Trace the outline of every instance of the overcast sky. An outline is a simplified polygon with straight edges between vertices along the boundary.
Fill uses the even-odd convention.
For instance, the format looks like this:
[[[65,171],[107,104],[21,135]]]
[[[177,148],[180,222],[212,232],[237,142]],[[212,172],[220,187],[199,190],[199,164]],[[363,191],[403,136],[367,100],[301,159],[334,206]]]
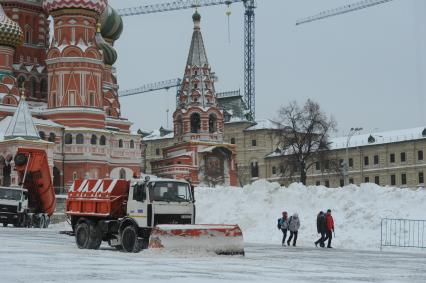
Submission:
[[[426,0],[399,0],[351,13],[296,27],[295,23],[297,19],[315,14],[321,11],[357,1],[351,0],[258,0],[256,14],[256,119],[266,118],[275,119],[278,108],[294,100],[302,103],[308,98],[317,101],[325,112],[334,116],[338,123],[339,134],[344,134],[350,127],[363,127],[366,132],[414,127],[425,125],[426,27]],[[191,39],[193,23],[191,17],[193,10],[179,11],[129,17],[124,18],[124,31],[116,45],[119,55],[116,65],[121,90],[137,87],[146,83],[182,77]],[[231,44],[228,40],[226,6],[200,8],[202,30],[210,65],[218,76],[217,92],[243,88],[243,44],[244,10],[242,4],[232,4],[230,20]],[[175,108],[175,88],[121,99],[123,116],[134,122],[134,129],[152,130],[172,125],[171,116]],[[112,7],[119,8],[166,2],[171,0],[109,0]],[[170,112],[167,120],[167,108]]]

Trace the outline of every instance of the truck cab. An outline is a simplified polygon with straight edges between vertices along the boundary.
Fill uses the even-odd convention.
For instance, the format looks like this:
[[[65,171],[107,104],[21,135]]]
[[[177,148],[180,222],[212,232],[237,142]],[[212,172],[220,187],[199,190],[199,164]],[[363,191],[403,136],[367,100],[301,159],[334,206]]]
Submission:
[[[28,207],[28,192],[26,189],[19,187],[0,187],[0,222],[5,228],[8,224],[12,224],[16,227],[19,226],[23,223],[25,215],[27,211]]]
[[[127,216],[135,220],[139,227],[154,227],[159,224],[195,224],[195,202],[193,194],[193,189],[190,183],[178,180],[158,178],[159,179],[133,180],[130,188],[127,206]]]

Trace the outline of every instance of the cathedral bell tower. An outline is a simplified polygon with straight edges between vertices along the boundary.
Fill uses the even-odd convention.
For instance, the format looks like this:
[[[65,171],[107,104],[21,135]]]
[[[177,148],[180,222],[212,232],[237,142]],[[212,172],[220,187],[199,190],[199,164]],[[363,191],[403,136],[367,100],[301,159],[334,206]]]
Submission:
[[[188,57],[180,90],[177,104],[177,108],[173,115],[175,136],[179,142],[184,141],[198,141],[223,142],[223,113],[219,108],[216,99],[214,83],[214,76],[208,61],[206,52],[200,27],[201,15],[196,11],[193,15],[194,28]]]

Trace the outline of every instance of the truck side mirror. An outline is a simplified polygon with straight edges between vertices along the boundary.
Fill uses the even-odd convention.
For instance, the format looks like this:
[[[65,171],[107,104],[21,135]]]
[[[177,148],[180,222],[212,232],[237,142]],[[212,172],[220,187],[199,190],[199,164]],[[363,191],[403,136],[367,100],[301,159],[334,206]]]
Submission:
[[[196,199],[195,201],[195,196],[194,187],[195,186],[191,185],[191,191],[193,203],[195,203]]]

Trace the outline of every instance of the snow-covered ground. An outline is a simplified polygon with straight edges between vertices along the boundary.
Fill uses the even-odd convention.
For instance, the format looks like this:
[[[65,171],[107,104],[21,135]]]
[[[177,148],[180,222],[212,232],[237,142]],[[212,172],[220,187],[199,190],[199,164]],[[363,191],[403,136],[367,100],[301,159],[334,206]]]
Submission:
[[[79,250],[74,243],[74,238],[64,235],[60,235],[56,229],[17,229],[9,227],[0,229],[0,282],[29,282],[33,283],[44,282],[179,282],[292,282],[406,282],[415,283],[426,282],[426,259],[423,254],[384,253],[368,251],[355,251],[339,249],[303,248],[284,248],[277,245],[249,244],[246,248],[246,256],[220,256],[204,254],[181,254],[146,250],[136,254],[129,254],[120,252],[103,245],[100,250]]]
[[[426,219],[426,189],[414,189],[386,188],[371,184],[364,184],[360,186],[348,186],[344,188],[306,187],[300,184],[293,184],[288,187],[280,187],[278,183],[271,183],[261,180],[242,188],[200,188],[196,190],[197,208],[197,223],[238,223],[242,229],[246,243],[280,243],[282,234],[277,228],[277,219],[281,216],[281,212],[286,210],[290,215],[297,211],[301,220],[301,227],[298,241],[300,246],[311,247],[318,236],[316,229],[316,216],[320,210],[332,209],[335,225],[335,238],[333,242],[333,247],[349,249],[380,250],[380,223],[382,218]]]
[[[373,185],[351,186],[341,189],[330,189],[322,187],[307,187],[297,184],[284,188],[274,183],[259,181],[244,188],[196,188],[197,223],[238,223],[243,230],[246,246],[246,256],[219,256],[210,254],[182,253],[153,250],[145,250],[137,254],[122,253],[103,245],[100,250],[78,250],[72,237],[59,234],[60,230],[70,230],[67,223],[57,224],[48,229],[30,229],[0,228],[0,282],[175,282],[372,282],[426,282],[426,251],[420,250],[408,253],[403,249],[379,251],[381,217],[425,219],[426,190],[422,189],[417,190],[384,188]],[[332,208],[336,224],[336,238],[333,243],[334,249],[315,248],[313,242],[317,237],[315,224],[317,211]],[[276,221],[282,210],[299,213],[302,223],[297,247],[280,247],[281,233],[276,227]]]

